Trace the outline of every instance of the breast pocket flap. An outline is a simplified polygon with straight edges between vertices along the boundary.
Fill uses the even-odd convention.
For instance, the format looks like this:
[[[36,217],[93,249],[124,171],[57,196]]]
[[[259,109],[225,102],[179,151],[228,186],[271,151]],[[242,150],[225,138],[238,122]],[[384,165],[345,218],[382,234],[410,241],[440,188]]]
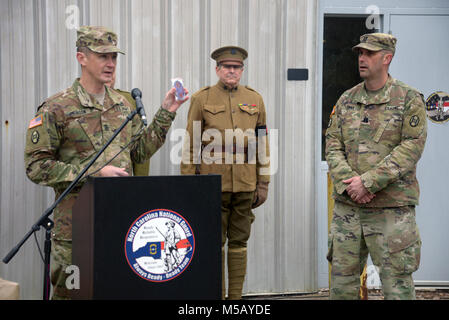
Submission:
[[[225,111],[225,105],[204,105],[204,110],[209,112],[213,114],[217,114]]]

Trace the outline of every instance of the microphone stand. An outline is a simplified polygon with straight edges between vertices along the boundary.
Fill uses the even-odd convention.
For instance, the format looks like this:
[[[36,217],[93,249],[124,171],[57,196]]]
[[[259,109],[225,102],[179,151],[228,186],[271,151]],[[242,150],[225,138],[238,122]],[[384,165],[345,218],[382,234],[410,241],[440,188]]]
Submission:
[[[102,148],[71,183],[59,197],[43,214],[39,219],[31,228],[22,239],[5,257],[2,261],[6,264],[12,259],[31,235],[42,227],[46,230],[45,234],[44,255],[45,253],[44,262],[44,275],[43,296],[43,300],[49,300],[50,292],[50,263],[51,241],[51,231],[54,225],[53,221],[49,217],[57,206],[70,192],[72,190],[87,171],[115,138],[140,110],[137,108],[130,113],[122,124],[114,133],[112,137],[109,140]]]

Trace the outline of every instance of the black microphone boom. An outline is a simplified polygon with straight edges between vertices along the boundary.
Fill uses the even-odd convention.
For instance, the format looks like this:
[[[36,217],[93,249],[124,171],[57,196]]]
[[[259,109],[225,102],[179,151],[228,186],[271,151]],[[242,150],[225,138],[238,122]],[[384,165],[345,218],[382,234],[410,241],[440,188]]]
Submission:
[[[136,109],[142,120],[146,128],[147,124],[147,119],[144,107],[141,100],[142,95],[141,91],[137,88],[134,88],[131,92],[131,94],[133,98],[136,102]]]

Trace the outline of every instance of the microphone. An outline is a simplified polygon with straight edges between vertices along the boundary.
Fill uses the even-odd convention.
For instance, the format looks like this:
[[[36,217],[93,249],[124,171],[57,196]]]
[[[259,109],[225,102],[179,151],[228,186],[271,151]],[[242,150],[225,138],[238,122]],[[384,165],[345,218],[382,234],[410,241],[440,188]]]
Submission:
[[[142,94],[142,93],[138,88],[134,88],[131,92],[131,94],[133,98],[136,102],[136,108],[143,122],[145,127],[147,126],[147,119],[144,107],[141,100]]]

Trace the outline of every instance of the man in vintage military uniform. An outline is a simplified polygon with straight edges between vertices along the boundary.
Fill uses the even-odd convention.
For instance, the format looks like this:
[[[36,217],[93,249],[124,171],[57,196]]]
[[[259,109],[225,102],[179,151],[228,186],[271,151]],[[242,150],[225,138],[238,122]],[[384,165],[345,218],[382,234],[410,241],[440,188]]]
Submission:
[[[183,151],[182,174],[220,174],[222,181],[222,223],[223,299],[226,294],[224,279],[225,244],[227,239],[228,283],[228,299],[241,299],[247,263],[247,245],[254,216],[251,209],[260,206],[267,198],[269,179],[269,157],[268,150],[265,106],[261,95],[251,88],[239,84],[244,68],[244,62],[248,54],[244,49],[233,46],[218,48],[210,55],[216,62],[216,73],[219,80],[215,86],[202,88],[193,95],[188,115],[187,134]],[[201,132],[201,136],[195,137],[195,132]]]
[[[361,36],[360,43],[352,49],[358,52],[359,72],[364,81],[343,94],[334,108],[326,134],[326,156],[333,184],[333,194],[335,205],[329,238],[328,260],[332,263],[330,299],[357,299],[359,295],[360,277],[369,253],[375,265],[379,267],[384,295],[386,299],[415,299],[415,293],[412,273],[419,268],[421,242],[415,219],[415,208],[419,199],[419,189],[416,177],[416,167],[424,148],[427,129],[425,106],[422,95],[418,91],[391,77],[388,72],[389,66],[395,52],[396,38],[388,34],[374,33]]]
[[[81,66],[81,77],[75,80],[71,87],[49,98],[39,107],[35,118],[31,120],[26,137],[25,158],[26,174],[33,182],[43,185],[53,187],[57,198],[79,174],[86,165],[104,145],[132,111],[132,107],[128,100],[104,84],[109,83],[115,71],[118,53],[122,53],[117,47],[117,37],[113,32],[103,27],[82,26],[77,33],[77,50],[76,57]],[[142,162],[151,157],[163,144],[177,110],[184,101],[176,101],[173,88],[168,93],[150,125],[146,128],[139,117],[135,116],[114,140],[88,171],[86,175],[101,176],[127,176],[132,174],[132,162]],[[69,298],[70,294],[65,284],[67,275],[64,270],[71,264],[72,234],[72,209],[85,178],[80,183],[54,210],[54,225],[52,237],[52,254],[51,277],[54,288],[53,299]],[[122,147],[129,147],[114,158]]]
[[[131,105],[133,109],[136,109],[136,103],[132,96],[130,92],[122,90],[115,88],[116,73],[114,72],[112,76],[112,78],[110,82],[106,83],[107,86],[113,89],[122,95]],[[150,174],[149,173],[150,159],[146,160],[142,163],[134,162],[134,160],[132,166],[133,168],[133,175],[136,176],[147,176]]]

